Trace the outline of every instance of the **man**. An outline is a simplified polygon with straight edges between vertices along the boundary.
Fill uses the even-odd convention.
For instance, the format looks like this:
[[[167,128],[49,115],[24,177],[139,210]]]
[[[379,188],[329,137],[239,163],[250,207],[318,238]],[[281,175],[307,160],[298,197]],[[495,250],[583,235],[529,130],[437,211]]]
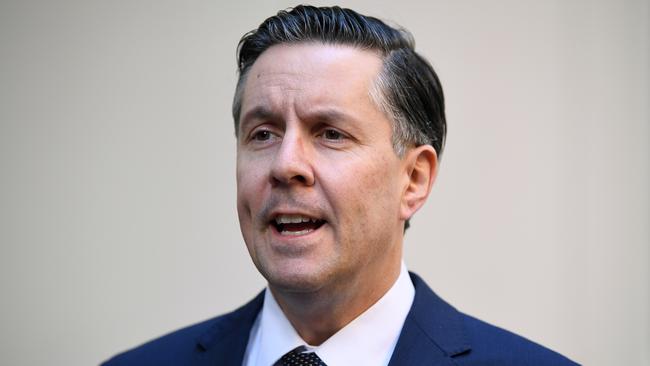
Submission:
[[[520,337],[460,313],[435,295],[419,277],[408,273],[402,260],[403,235],[411,216],[425,203],[435,179],[446,133],[443,93],[437,77],[430,65],[415,52],[410,34],[347,9],[300,6],[272,17],[242,39],[238,51],[240,76],[233,105],[237,144],[238,211],[242,234],[254,264],[269,283],[266,290],[237,311],[182,329],[113,358],[106,365],[484,365],[574,365],[568,359]]]

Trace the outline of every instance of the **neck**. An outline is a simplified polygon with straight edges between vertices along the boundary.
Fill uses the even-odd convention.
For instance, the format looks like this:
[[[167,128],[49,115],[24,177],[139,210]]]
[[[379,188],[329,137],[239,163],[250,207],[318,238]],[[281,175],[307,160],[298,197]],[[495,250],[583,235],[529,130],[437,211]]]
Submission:
[[[343,281],[333,286],[327,286],[317,291],[306,293],[291,292],[275,288],[271,284],[269,287],[283,312],[299,335],[310,345],[317,346],[321,344],[373,305],[391,288],[398,278],[401,267],[401,250],[400,255],[388,265],[381,266],[376,270],[365,269],[352,278],[348,277]]]

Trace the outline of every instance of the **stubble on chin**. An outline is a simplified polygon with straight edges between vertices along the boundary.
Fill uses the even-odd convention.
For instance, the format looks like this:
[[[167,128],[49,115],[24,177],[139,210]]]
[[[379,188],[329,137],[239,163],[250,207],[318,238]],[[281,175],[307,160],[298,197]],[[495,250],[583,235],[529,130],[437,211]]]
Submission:
[[[273,290],[288,294],[313,294],[318,293],[332,286],[336,281],[336,277],[330,262],[325,260],[316,261],[316,263],[305,263],[300,260],[289,260],[270,263],[263,260],[256,264],[257,269],[267,281],[269,285]]]

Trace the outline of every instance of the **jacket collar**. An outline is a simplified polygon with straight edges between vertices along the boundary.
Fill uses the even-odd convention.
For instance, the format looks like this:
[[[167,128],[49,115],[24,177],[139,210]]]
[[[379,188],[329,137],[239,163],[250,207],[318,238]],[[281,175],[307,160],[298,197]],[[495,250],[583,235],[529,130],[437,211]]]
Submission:
[[[217,318],[212,326],[197,339],[197,347],[202,351],[199,356],[205,360],[219,360],[218,365],[229,366],[238,366],[242,365],[243,359],[247,346],[251,328],[263,304],[264,298],[264,291],[262,291],[251,301],[233,312],[224,315]]]
[[[388,366],[411,365],[453,365],[452,357],[468,352],[471,348],[464,327],[461,313],[436,295],[419,276],[411,272],[410,277],[415,288],[415,295],[412,306],[406,319],[390,362]],[[205,357],[218,360],[220,365],[241,365],[243,360],[251,329],[264,301],[264,293],[262,290],[253,300],[233,312],[217,318],[212,326],[197,339],[197,345]]]
[[[409,365],[454,365],[452,357],[468,352],[471,348],[464,327],[461,313],[436,295],[419,276],[411,272],[410,276],[415,288],[415,297],[410,311],[406,319],[391,360],[388,366]]]

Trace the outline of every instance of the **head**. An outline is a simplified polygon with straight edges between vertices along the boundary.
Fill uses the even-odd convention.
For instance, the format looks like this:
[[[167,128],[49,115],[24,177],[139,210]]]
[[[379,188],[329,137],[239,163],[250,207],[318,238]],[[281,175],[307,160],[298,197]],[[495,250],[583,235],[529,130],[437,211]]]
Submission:
[[[240,41],[238,48],[238,62],[239,76],[232,108],[236,134],[238,134],[243,91],[250,69],[260,55],[270,47],[278,44],[317,43],[335,45],[344,45],[374,52],[382,59],[382,67],[369,92],[375,103],[391,120],[393,129],[392,142],[397,155],[402,155],[408,147],[428,144],[434,147],[439,159],[444,148],[446,132],[446,122],[444,108],[444,96],[440,82],[435,72],[429,63],[414,50],[415,43],[411,34],[403,28],[394,28],[375,18],[359,14],[352,10],[337,7],[325,8],[317,8],[309,6],[298,6],[288,11],[281,11],[276,15],[265,20],[258,28],[246,34]]]
[[[242,232],[253,261],[271,285],[297,291],[315,291],[324,286],[332,286],[400,265],[403,232],[411,216],[426,200],[437,170],[437,161],[443,149],[446,129],[443,94],[438,78],[429,64],[415,52],[412,37],[405,31],[347,9],[299,6],[287,12],[282,11],[262,23],[259,28],[243,37],[238,47],[239,77],[233,105],[237,142],[238,210]]]

